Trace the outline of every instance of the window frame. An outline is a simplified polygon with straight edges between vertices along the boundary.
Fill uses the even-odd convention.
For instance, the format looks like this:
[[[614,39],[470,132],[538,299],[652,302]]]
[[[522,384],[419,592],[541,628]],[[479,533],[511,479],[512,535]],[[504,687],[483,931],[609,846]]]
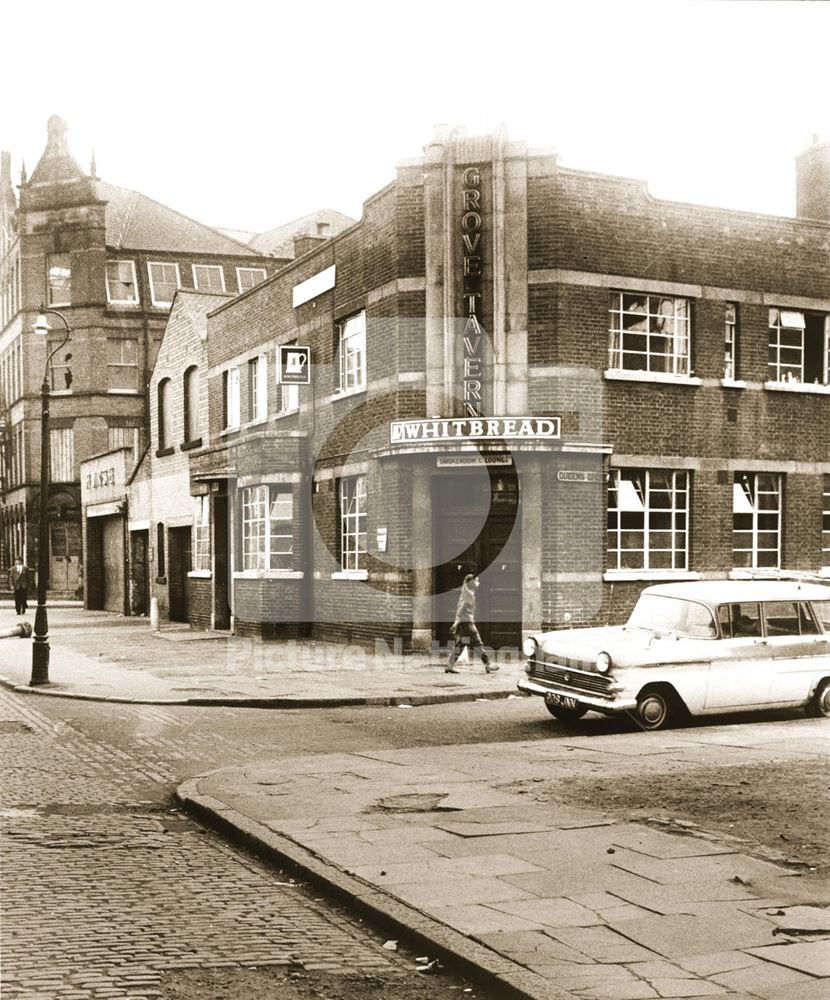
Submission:
[[[338,385],[336,394],[345,396],[365,391],[367,384],[367,333],[366,310],[362,309],[337,322]],[[349,350],[348,343],[360,339],[360,344],[357,350]],[[347,332],[352,323],[361,325],[352,333]],[[351,370],[356,374],[356,380],[353,384],[349,384]],[[356,356],[358,360],[356,365],[350,366],[350,359]]]
[[[212,550],[210,504],[210,498],[209,494],[193,497],[194,503],[194,518],[191,536],[192,564],[192,573],[200,575],[209,575],[212,571]]]
[[[265,268],[242,266],[237,266],[236,270],[237,286],[240,294],[250,290],[267,279],[268,274]],[[261,280],[254,283],[245,289],[242,284],[241,273],[258,273],[262,275]]]
[[[260,353],[248,359],[246,368],[247,372],[247,424],[257,424],[266,421],[268,417],[268,399],[267,354]]]
[[[240,493],[240,549],[242,574],[249,575],[285,574],[294,572],[294,498],[292,485],[281,483],[261,483],[241,488]],[[273,512],[281,497],[288,497],[288,516],[275,516]],[[277,531],[279,525],[289,525],[289,531]],[[288,565],[274,565],[275,561],[284,561]],[[276,547],[279,538],[282,547]]]
[[[107,337],[106,339],[106,346],[107,392],[113,394],[139,394],[139,374],[138,341],[132,337]],[[113,387],[109,385],[111,369],[131,369],[134,377],[132,386],[121,386]],[[135,361],[130,363],[122,361],[110,362],[110,343],[119,343],[119,354],[123,359],[123,344],[130,343],[135,353]]]
[[[105,263],[105,284],[108,304],[124,306],[140,305],[140,298],[135,261],[131,259],[122,259],[108,259]],[[132,273],[132,284],[135,296],[134,299],[116,299],[111,294],[109,269],[111,265],[122,265],[125,264],[129,265]]]
[[[172,390],[172,380],[168,375],[159,380],[156,387],[157,401],[156,426],[157,446],[157,454],[171,449],[173,445],[172,414],[172,403],[170,397]]]
[[[177,290],[182,288],[180,270],[178,262],[162,261],[152,261],[148,260],[147,264],[148,278],[150,287],[151,303],[154,307],[161,308],[169,308],[172,304],[173,299]],[[157,299],[153,275],[153,267],[175,268],[176,278],[176,288],[169,301]]]
[[[608,340],[608,368],[611,373],[622,372],[631,373],[629,377],[639,376],[645,379],[655,376],[673,379],[688,379],[692,377],[692,301],[691,297],[630,291],[612,290],[610,294]],[[661,318],[658,305],[652,312],[652,302],[669,301],[673,303],[672,321],[673,329],[668,333],[652,328]],[[642,315],[646,322],[646,330],[625,330],[623,317],[627,315]],[[634,336],[646,338],[645,352],[625,347],[626,335],[630,338]],[[640,299],[645,301],[645,312],[641,314],[625,308],[626,300]],[[652,351],[652,340],[667,339],[673,348],[668,353]],[[639,369],[625,364],[626,356],[645,358],[645,367]],[[665,368],[652,367],[654,358],[665,358]],[[678,303],[684,304],[685,315],[678,315]],[[681,351],[676,350],[678,343],[683,347]],[[682,325],[682,332],[678,332],[678,323]]]
[[[827,389],[830,385],[830,313],[807,309],[793,309],[774,306],[769,308],[767,345],[768,349],[767,371],[768,375],[767,386],[801,386],[805,389]],[[808,317],[822,325],[820,350],[821,358],[821,381],[808,381],[805,375],[805,366],[810,347],[807,343],[807,335],[816,336],[808,330]],[[799,344],[781,344],[782,331],[800,331]],[[799,363],[781,361],[781,351],[798,352]],[[800,324],[786,325],[781,322],[784,315],[800,317]]]
[[[194,364],[188,366],[182,374],[182,383],[183,443],[187,444],[200,439],[201,435],[193,433],[197,429],[193,424],[198,424],[199,382],[199,366]],[[195,386],[190,383],[195,380]]]
[[[725,348],[724,353],[724,370],[723,379],[730,381],[737,381],[739,377],[739,310],[737,302],[727,302],[725,308],[724,331]]]
[[[223,431],[227,432],[239,430],[241,425],[241,401],[240,384],[241,380],[240,369],[238,365],[228,367],[223,372],[223,408],[224,424]]]
[[[218,290],[223,294],[226,293],[226,287],[224,269],[222,265],[218,264],[192,263],[191,268],[191,272],[194,288],[199,291],[216,292],[217,290],[211,287],[201,288],[197,275],[197,269],[202,269],[208,271],[219,271],[221,289]]]
[[[830,473],[824,473],[823,478],[821,535],[823,565],[830,568]]]
[[[338,485],[338,494],[339,559],[341,572],[345,573],[360,572],[366,569],[365,560],[368,550],[368,537],[366,529],[367,517],[367,474],[361,473],[354,475],[340,477]],[[360,538],[363,538],[363,547],[361,548]],[[355,509],[350,509],[353,500]]]
[[[733,476],[732,505],[732,562],[735,570],[758,569],[777,569],[781,567],[784,492],[784,474],[773,472],[735,472]],[[777,546],[773,549],[768,547],[759,548],[759,535],[773,534],[773,529],[759,526],[759,518],[774,516],[776,520],[775,534]],[[775,496],[777,500],[776,508],[760,507],[760,496]],[[760,477],[770,477],[774,480],[775,490],[759,489]],[[736,517],[751,515],[750,529],[736,527]],[[760,554],[766,552],[775,552],[775,559],[773,563],[759,563]],[[750,553],[750,565],[741,564],[736,559],[737,553]],[[751,548],[739,547],[735,543],[748,534],[750,538]],[[735,508],[744,504],[750,509],[736,510]],[[751,491],[747,491],[744,483],[752,483]]]
[[[689,470],[660,468],[621,467],[610,469],[607,492],[606,537],[606,557],[607,571],[613,573],[665,573],[669,575],[689,572],[689,537],[691,497],[691,476]],[[623,527],[623,514],[640,514],[639,510],[624,507],[620,499],[626,491],[621,486],[622,482],[632,484],[637,501],[642,507],[642,527]],[[655,475],[670,476],[670,504],[665,507],[656,506],[652,501],[652,495],[664,494],[668,491],[651,484]],[[642,535],[642,548],[623,547],[623,535]],[[659,534],[669,534],[671,541],[670,548],[657,548],[652,544],[653,536]],[[672,566],[652,566],[653,559],[659,553],[670,553]],[[624,557],[636,552],[642,553],[638,566],[623,565]],[[659,515],[669,516],[670,527],[652,527],[652,521]],[[625,473],[642,477],[642,494],[638,491],[631,478],[622,478]],[[683,535],[682,547],[677,544],[676,537]],[[616,493],[616,506],[612,506],[612,492]],[[677,501],[685,496],[685,506],[681,506]],[[682,526],[678,528],[678,518],[682,518]],[[616,518],[616,525],[612,527],[612,518]]]
[[[49,427],[49,436],[50,480],[55,483],[69,483],[75,481],[74,427]],[[61,472],[68,472],[68,476],[58,474]],[[60,457],[63,461],[57,462],[56,457]]]
[[[299,385],[293,384],[285,384],[280,381],[280,347],[296,345],[298,340],[294,339],[276,347],[275,352],[275,381],[277,401],[275,415],[281,416],[299,412]]]
[[[72,305],[72,255],[67,252],[48,253],[46,260],[46,301],[47,307],[63,307]],[[67,277],[63,285],[67,290],[67,298],[53,298],[53,290],[52,271],[58,266],[52,262],[60,258],[67,261],[66,271]]]

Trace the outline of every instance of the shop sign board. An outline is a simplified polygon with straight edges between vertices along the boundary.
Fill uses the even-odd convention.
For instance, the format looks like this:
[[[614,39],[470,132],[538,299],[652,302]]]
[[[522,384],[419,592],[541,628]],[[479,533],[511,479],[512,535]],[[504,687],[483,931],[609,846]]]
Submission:
[[[81,463],[80,472],[82,505],[95,504],[124,498],[127,475],[127,459],[132,456],[132,448],[126,447],[107,452]]]
[[[560,438],[561,422],[560,417],[499,417],[495,418],[468,418],[394,421],[390,423],[390,440],[392,444],[411,443],[429,445],[439,442],[448,442],[514,440],[556,440]]]
[[[310,364],[310,346],[280,345],[278,349],[278,379],[281,384],[288,385],[310,384],[311,379]]]

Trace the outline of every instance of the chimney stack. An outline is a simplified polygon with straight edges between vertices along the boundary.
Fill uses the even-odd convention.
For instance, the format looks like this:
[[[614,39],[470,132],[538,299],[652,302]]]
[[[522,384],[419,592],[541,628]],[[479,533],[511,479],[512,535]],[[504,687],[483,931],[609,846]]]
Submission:
[[[813,135],[811,145],[796,157],[796,216],[800,218],[830,222],[830,143],[820,140],[818,135]]]

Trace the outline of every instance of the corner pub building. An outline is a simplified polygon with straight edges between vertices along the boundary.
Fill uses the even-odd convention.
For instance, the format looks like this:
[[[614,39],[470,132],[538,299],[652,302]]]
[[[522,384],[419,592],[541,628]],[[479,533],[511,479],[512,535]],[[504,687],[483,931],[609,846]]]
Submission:
[[[298,636],[371,645],[378,639],[416,650],[447,642],[458,589],[466,572],[480,572],[479,621],[485,642],[497,648],[518,645],[525,629],[623,621],[642,587],[653,581],[723,578],[752,569],[788,568],[830,573],[830,146],[816,141],[796,159],[796,218],[776,217],[656,200],[639,181],[567,169],[549,152],[535,152],[499,133],[473,137],[441,126],[421,158],[399,164],[395,181],[366,201],[361,221],[251,290],[219,306],[208,315],[209,433],[202,447],[189,453],[191,494],[208,498],[212,574],[194,579],[194,620],[266,638]],[[279,380],[296,345],[295,372],[309,359],[309,385]]]

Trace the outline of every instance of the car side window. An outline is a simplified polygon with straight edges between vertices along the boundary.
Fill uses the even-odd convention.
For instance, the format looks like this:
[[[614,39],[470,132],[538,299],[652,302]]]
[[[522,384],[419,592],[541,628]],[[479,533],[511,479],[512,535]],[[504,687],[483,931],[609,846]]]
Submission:
[[[830,600],[823,600],[812,602],[812,608],[825,633],[830,633]]]
[[[729,606],[729,620],[731,628],[731,636],[735,638],[757,636],[761,635],[760,607],[758,603],[750,602],[749,603],[733,604]]]
[[[808,604],[801,602],[798,606],[801,635],[815,635],[820,633],[816,622],[813,617]]]
[[[764,614],[766,625],[766,632],[768,636],[800,636],[800,623],[796,602],[765,602],[764,607]]]

